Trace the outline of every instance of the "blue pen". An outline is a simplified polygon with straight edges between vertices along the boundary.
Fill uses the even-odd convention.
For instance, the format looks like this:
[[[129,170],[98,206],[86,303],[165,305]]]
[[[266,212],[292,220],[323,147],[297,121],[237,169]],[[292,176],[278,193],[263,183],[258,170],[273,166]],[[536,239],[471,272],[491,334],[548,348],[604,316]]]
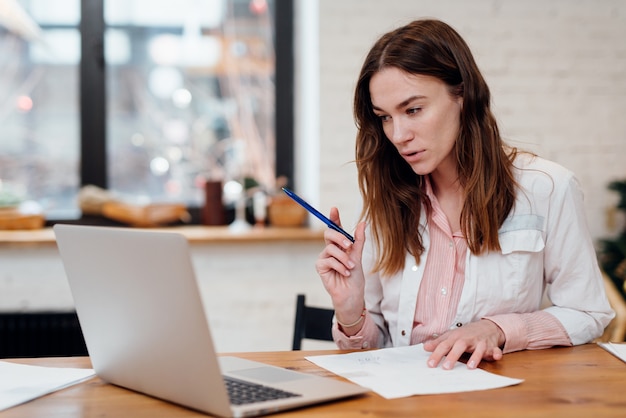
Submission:
[[[310,205],[305,201],[293,192],[283,186],[282,190],[290,197],[327,225],[330,228],[341,233],[352,242],[354,243],[354,238],[348,233],[332,221]]]

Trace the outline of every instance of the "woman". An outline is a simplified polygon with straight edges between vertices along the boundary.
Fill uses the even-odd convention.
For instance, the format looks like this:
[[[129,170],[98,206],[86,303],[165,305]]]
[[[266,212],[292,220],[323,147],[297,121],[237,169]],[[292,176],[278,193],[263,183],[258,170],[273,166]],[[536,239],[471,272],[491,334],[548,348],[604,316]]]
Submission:
[[[473,369],[483,360],[498,360],[507,352],[587,343],[601,334],[613,315],[606,297],[593,246],[586,223],[580,186],[571,172],[558,165],[510,147],[503,142],[490,107],[490,92],[465,41],[451,27],[437,20],[418,20],[382,36],[374,45],[364,62],[355,92],[354,111],[357,125],[356,160],[360,189],[364,203],[361,222],[356,227],[354,244],[330,228],[325,233],[326,246],[316,262],[316,269],[332,299],[336,317],[332,335],[340,348],[372,348],[423,343],[429,355],[428,366],[450,369],[464,353],[471,353],[466,365]],[[331,208],[330,218],[340,225],[338,209]],[[545,289],[552,306],[542,309]]]

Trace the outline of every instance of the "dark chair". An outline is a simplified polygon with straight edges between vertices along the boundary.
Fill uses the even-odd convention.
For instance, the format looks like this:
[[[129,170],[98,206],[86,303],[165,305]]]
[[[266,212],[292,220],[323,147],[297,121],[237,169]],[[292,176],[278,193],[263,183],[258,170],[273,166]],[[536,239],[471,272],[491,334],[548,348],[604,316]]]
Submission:
[[[88,353],[76,312],[10,312],[0,313],[0,358],[14,358],[68,356],[86,356]]]
[[[302,339],[310,339],[328,341],[333,341],[331,330],[334,313],[333,309],[313,307],[305,305],[305,295],[299,294],[297,298],[293,342],[292,350],[301,350]]]

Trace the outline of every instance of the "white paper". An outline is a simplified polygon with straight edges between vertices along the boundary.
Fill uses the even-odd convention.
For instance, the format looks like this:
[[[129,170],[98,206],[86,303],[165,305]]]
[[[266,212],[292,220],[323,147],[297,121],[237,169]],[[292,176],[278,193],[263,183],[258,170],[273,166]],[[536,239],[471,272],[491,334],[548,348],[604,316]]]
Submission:
[[[94,376],[96,372],[92,369],[67,368],[34,366],[14,363],[4,361],[0,361],[0,411],[20,404],[83,381]]]
[[[362,386],[369,388],[380,395],[388,399],[404,397],[415,395],[437,394],[484,390],[519,384],[524,379],[516,379],[493,374],[480,369],[468,369],[466,365],[460,362],[456,363],[454,368],[450,370],[445,370],[440,367],[434,368],[427,367],[427,360],[430,354],[423,349],[423,344],[404,347],[399,347],[334,355],[309,356],[305,358],[317,365]]]
[[[623,361],[626,362],[626,344],[618,344],[609,342],[607,343],[597,343],[603,348]]]

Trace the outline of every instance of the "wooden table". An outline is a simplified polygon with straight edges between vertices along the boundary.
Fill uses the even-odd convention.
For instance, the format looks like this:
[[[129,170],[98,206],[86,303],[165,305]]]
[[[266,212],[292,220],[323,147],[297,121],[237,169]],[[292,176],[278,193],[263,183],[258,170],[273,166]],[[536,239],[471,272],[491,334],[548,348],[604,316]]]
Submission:
[[[417,396],[392,400],[387,400],[373,393],[358,398],[335,402],[284,413],[279,416],[318,417],[434,417],[439,416],[464,417],[622,417],[626,416],[626,364],[596,345],[588,344],[582,346],[522,352],[507,354],[500,362],[480,364],[482,368],[491,372],[525,380],[522,384],[499,389],[453,394]],[[88,381],[43,397],[0,413],[0,418],[57,417],[147,417],[154,418],[201,417],[205,415],[105,383],[97,377]],[[234,353],[238,356],[319,375],[332,375],[304,359],[306,355],[338,353],[338,351],[293,351],[284,352]],[[21,359],[13,361],[29,364],[74,367],[91,367],[88,357],[70,358]]]

